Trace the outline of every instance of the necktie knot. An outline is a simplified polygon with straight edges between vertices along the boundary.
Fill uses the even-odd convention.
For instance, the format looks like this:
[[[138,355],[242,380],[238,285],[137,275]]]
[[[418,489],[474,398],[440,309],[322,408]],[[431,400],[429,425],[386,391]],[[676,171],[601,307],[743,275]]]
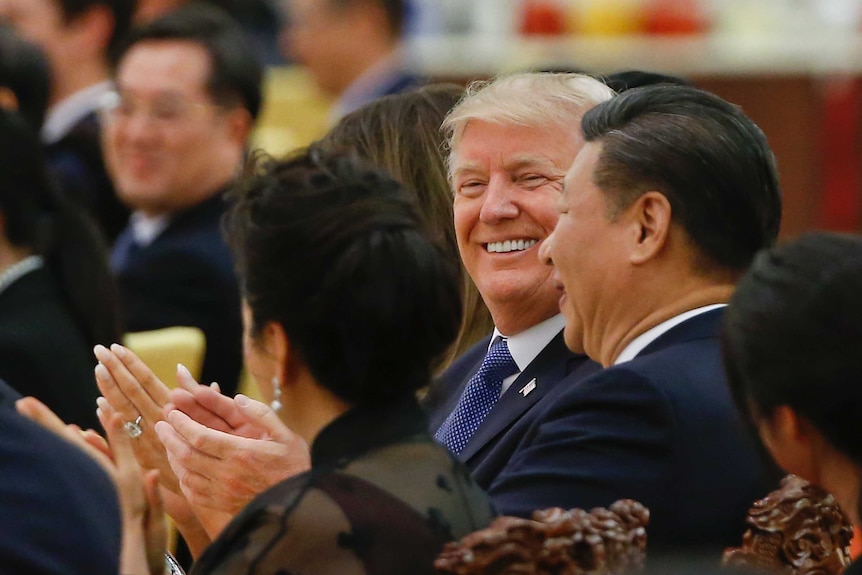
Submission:
[[[519,371],[518,367],[511,356],[505,339],[499,336],[491,346],[476,374],[469,380],[461,397],[455,408],[435,434],[435,438],[455,453],[460,453],[500,397],[503,380]]]

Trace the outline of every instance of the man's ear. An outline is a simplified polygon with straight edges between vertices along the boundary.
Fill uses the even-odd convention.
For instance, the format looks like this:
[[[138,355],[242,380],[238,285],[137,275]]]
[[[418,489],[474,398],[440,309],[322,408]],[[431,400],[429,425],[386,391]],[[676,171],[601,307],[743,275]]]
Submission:
[[[788,472],[796,474],[810,481],[817,481],[818,472],[816,464],[815,439],[812,434],[813,429],[807,421],[799,416],[790,406],[780,405],[775,408],[770,415],[760,417],[757,424],[760,435],[765,445],[779,466]]]
[[[241,147],[245,147],[249,139],[254,126],[254,122],[249,111],[241,106],[236,106],[225,111],[225,122],[230,140]]]
[[[630,220],[634,243],[630,258],[631,263],[637,265],[642,264],[656,257],[666,245],[670,231],[672,212],[670,203],[666,196],[656,191],[648,191],[636,199],[633,204],[626,211],[626,215]]]

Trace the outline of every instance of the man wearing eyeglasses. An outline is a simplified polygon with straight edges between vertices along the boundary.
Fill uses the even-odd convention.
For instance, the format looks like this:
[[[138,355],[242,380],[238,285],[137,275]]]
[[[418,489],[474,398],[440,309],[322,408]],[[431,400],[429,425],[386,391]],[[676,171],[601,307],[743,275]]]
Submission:
[[[249,137],[260,108],[262,71],[252,48],[245,41],[242,31],[227,15],[212,8],[190,5],[134,30],[115,60],[115,91],[104,100],[104,146],[107,167],[121,199],[134,211],[129,225],[118,238],[111,259],[118,282],[127,331],[140,331],[178,325],[201,327],[207,339],[202,380],[217,381],[228,394],[236,389],[241,363],[241,326],[238,288],[229,251],[220,234],[219,222],[226,205],[222,195],[240,171]]]

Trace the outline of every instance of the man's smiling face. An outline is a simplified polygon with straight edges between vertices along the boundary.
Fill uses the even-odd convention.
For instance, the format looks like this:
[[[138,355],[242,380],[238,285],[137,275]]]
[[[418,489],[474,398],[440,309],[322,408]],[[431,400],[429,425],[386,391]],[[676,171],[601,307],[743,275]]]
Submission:
[[[499,329],[506,335],[514,335],[558,313],[559,292],[552,278],[552,268],[541,262],[538,256],[540,245],[554,229],[558,216],[557,204],[566,172],[583,144],[578,130],[556,126],[534,127],[470,120],[452,153],[451,168],[454,195],[454,221],[460,251],[465,267],[475,282]]]

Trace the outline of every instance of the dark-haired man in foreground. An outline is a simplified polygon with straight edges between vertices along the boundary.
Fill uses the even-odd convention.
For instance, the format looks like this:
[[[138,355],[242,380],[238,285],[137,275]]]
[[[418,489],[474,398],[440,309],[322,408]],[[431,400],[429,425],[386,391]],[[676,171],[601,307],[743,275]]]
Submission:
[[[761,130],[734,106],[713,95],[690,87],[656,86],[630,90],[586,113],[581,127],[586,143],[566,175],[557,226],[540,250],[540,256],[554,267],[560,293],[560,307],[566,319],[565,340],[572,347],[581,347],[606,369],[576,383],[559,385],[508,464],[489,489],[495,503],[504,514],[529,515],[534,509],[552,506],[588,508],[607,505],[620,498],[635,498],[650,508],[649,547],[651,555],[665,551],[718,552],[725,546],[739,544],[748,507],[774,485],[732,403],[721,362],[719,326],[725,305],[738,279],[758,250],[775,242],[781,215],[780,191],[773,157]]]

